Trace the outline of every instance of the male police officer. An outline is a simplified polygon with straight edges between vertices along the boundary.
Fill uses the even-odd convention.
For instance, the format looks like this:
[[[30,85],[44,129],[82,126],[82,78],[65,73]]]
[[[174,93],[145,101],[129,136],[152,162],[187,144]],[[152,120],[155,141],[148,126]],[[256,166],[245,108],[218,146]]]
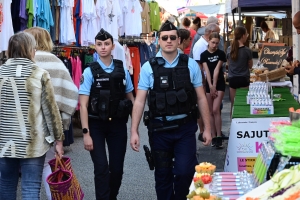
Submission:
[[[132,104],[134,100],[132,93],[133,87],[128,70],[124,70],[122,61],[116,60],[112,60],[110,52],[114,49],[113,38],[109,33],[102,29],[95,37],[95,49],[99,56],[97,62],[90,63],[88,68],[86,68],[81,78],[81,83],[79,92],[80,96],[80,109],[81,123],[83,128],[84,148],[89,151],[94,165],[96,200],[115,200],[118,194],[122,179],[124,159],[126,150],[127,138],[127,129],[126,124],[132,108]],[[109,165],[107,160],[105,140],[106,141],[109,153]]]
[[[155,167],[155,175],[157,200],[182,200],[186,199],[194,172],[194,168],[197,163],[196,154],[196,143],[195,134],[197,130],[197,109],[199,109],[204,119],[206,129],[203,136],[205,141],[203,145],[209,145],[211,141],[209,114],[208,105],[202,85],[201,73],[197,63],[183,54],[179,54],[177,48],[180,41],[177,28],[167,20],[162,26],[158,34],[161,51],[157,53],[156,57],[145,63],[141,70],[137,94],[134,105],[133,110],[131,133],[131,146],[133,150],[139,151],[139,138],[138,127],[143,111],[148,91],[150,89],[148,98],[149,112],[145,112],[144,119],[150,118],[148,126],[150,144]]]

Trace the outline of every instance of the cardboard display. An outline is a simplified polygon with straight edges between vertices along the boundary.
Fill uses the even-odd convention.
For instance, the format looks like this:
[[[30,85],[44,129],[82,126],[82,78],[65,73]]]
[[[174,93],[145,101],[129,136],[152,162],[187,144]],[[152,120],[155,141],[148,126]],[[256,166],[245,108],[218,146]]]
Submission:
[[[289,117],[268,117],[264,118],[236,118],[232,119],[230,130],[227,153],[224,166],[224,172],[234,172],[246,170],[251,173],[257,156],[262,145],[262,142],[268,139],[270,125],[271,121],[285,120],[289,120]]]

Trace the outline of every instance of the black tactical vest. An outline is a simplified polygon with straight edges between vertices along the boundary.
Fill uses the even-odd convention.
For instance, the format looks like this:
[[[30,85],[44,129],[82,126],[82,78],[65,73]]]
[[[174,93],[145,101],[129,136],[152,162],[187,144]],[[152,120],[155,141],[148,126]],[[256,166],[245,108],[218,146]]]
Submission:
[[[197,109],[197,98],[196,93],[190,78],[190,72],[188,66],[188,56],[184,54],[180,54],[178,63],[176,67],[172,68],[165,68],[164,66],[165,62],[163,58],[159,57],[151,58],[149,61],[153,71],[154,80],[153,87],[150,91],[148,97],[148,102],[150,114],[150,118],[156,117],[160,117],[176,115],[183,114],[189,114]]]
[[[105,72],[97,61],[89,64],[92,72],[94,81],[91,87],[91,91],[90,93],[88,110],[89,116],[94,118],[96,117],[102,120],[106,120],[117,117],[120,101],[124,100],[125,96],[125,79],[126,81],[125,73],[122,61],[114,59],[114,70],[110,73]]]

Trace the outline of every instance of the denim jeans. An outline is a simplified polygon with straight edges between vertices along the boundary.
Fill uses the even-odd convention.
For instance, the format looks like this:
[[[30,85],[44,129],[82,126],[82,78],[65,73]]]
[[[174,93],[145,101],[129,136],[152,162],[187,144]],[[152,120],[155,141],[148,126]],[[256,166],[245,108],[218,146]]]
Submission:
[[[89,119],[89,128],[91,137],[93,141],[93,149],[90,153],[94,166],[94,176],[96,196],[96,200],[116,200],[122,180],[123,172],[123,168],[127,142],[127,133],[126,120],[122,119],[114,119],[110,121],[102,121],[93,119]],[[107,159],[106,146],[107,143],[108,155],[109,159]]]
[[[42,174],[45,156],[45,155],[40,157],[34,158],[27,158],[23,159],[17,158],[0,158],[0,173],[1,171],[0,180],[0,200],[16,200],[16,194],[20,169],[21,171],[21,180],[22,196],[22,200],[40,200],[40,191],[42,178]]]

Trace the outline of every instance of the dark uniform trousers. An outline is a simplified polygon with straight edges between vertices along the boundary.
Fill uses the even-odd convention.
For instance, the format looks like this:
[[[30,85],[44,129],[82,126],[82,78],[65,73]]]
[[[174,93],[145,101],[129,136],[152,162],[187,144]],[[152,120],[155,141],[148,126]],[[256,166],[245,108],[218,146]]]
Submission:
[[[126,124],[127,120],[121,119],[113,119],[110,121],[103,121],[95,119],[89,119],[89,124],[90,134],[93,141],[93,149],[90,153],[94,166],[94,177],[96,197],[97,200],[115,200],[118,194],[119,189],[122,181],[124,161],[126,149],[127,141],[127,128]],[[105,141],[107,145],[109,157],[109,161],[108,161],[106,152],[106,148]]]
[[[196,151],[196,141],[195,134],[197,130],[197,125],[196,121],[190,121],[175,130],[155,132],[152,133],[152,147],[151,145],[152,152],[156,151],[173,152],[174,154],[174,167],[155,168],[155,175],[157,199],[160,200],[186,200],[186,196],[189,192],[189,188],[192,181],[195,170],[195,165],[197,164]]]

